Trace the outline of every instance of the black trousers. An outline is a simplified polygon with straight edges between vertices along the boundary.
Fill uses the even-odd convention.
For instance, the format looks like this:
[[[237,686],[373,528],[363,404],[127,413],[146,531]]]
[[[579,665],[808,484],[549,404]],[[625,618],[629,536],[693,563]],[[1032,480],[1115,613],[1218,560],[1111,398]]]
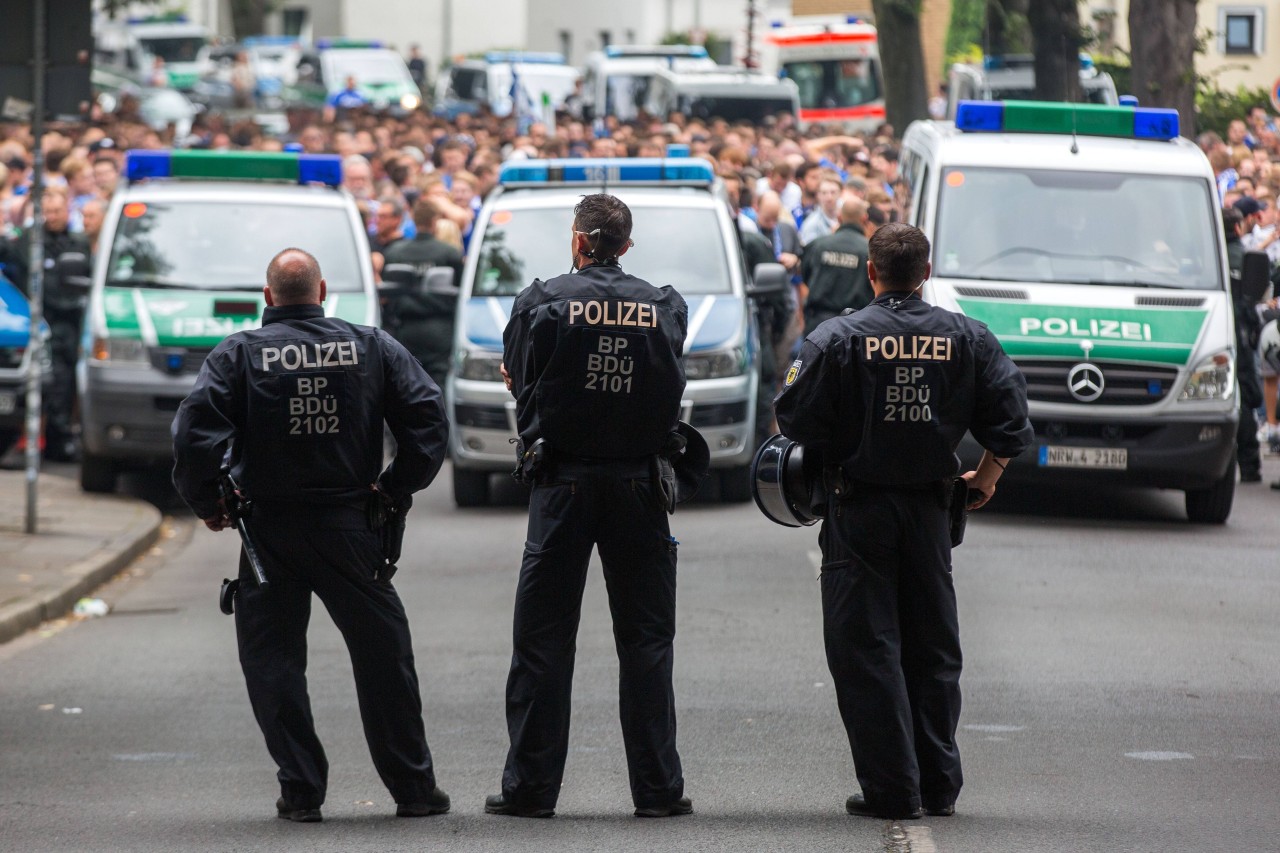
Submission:
[[[270,582],[265,590],[258,590],[242,552],[235,615],[240,659],[254,713],[275,763],[284,800],[295,808],[320,807],[326,796],[328,763],[315,731],[307,688],[307,632],[313,591],[320,599],[343,636],[350,653],[365,736],[377,771],[397,803],[422,802],[435,786],[434,770],[424,731],[421,702],[407,618],[399,596],[389,581],[373,579],[382,561],[376,537],[367,529],[336,529],[309,516],[258,522],[256,514],[252,530]]]
[[[862,792],[871,806],[890,816],[906,814],[921,804],[938,807],[954,802],[962,785],[961,763],[955,739],[961,705],[959,682],[961,663],[956,599],[951,575],[948,515],[936,489],[924,491],[856,491],[847,501],[831,503],[819,537],[823,556],[821,583],[826,653]]]
[[[583,592],[592,548],[598,547],[605,577],[620,668],[620,715],[633,799],[637,807],[663,806],[683,796],[683,776],[676,745],[676,721],[672,680],[675,625],[676,542],[670,537],[667,514],[653,503],[647,463],[558,465],[532,489],[527,539],[517,589],[514,620],[514,649],[506,692],[506,714],[511,744],[502,779],[503,796],[523,808],[554,808],[558,797],[568,749],[572,679]]]
[[[73,420],[76,386],[75,370],[80,342],[81,319],[76,315],[58,314],[47,319],[50,327],[50,342],[52,373],[50,381],[43,389],[43,406],[46,419],[46,436],[48,451],[55,458],[66,451],[74,437]]]

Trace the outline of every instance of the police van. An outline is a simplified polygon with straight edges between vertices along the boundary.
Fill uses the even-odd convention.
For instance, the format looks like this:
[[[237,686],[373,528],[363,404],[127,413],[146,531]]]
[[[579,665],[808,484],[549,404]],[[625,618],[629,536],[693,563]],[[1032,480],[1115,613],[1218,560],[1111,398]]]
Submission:
[[[704,121],[719,118],[731,122],[742,121],[761,124],[782,114],[796,118],[800,109],[799,90],[795,81],[739,68],[719,66],[714,68],[688,69],[681,71],[661,69],[654,73],[646,96],[645,109],[650,115],[664,119],[676,112]]]
[[[368,244],[361,218],[351,197],[341,189],[341,168],[338,156],[279,153],[133,150],[126,154],[125,183],[114,195],[105,220],[94,272],[78,374],[83,446],[81,485],[87,492],[113,491],[119,471],[173,460],[169,427],[180,402],[186,397],[207,354],[228,334],[260,326],[264,304],[263,289],[268,262],[281,250],[294,245],[316,255],[328,285],[326,315],[375,326],[380,316]]]
[[[0,274],[0,457],[8,450],[25,430],[25,398],[29,376],[34,362],[38,362],[45,385],[52,380],[52,363],[47,324],[41,324],[38,339],[42,342],[37,352],[33,353],[30,346],[30,304],[26,296],[8,280]]]
[[[447,384],[454,497],[459,506],[483,505],[489,499],[491,474],[514,468],[515,404],[500,375],[505,328],[516,296],[536,278],[547,279],[569,271],[573,208],[584,194],[607,191],[624,201],[633,213],[633,246],[621,261],[623,269],[658,286],[671,285],[685,298],[690,312],[684,359],[687,384],[680,418],[701,430],[711,449],[711,462],[724,501],[749,500],[760,352],[750,296],[768,277],[758,272],[751,286],[725,199],[708,162],[696,158],[629,159],[530,160],[504,163],[498,186],[479,214],[462,278],[455,335],[455,359]],[[779,265],[778,285],[786,279]]]
[[[552,52],[509,51],[490,51],[481,59],[467,59],[452,65],[440,74],[436,86],[434,113],[451,120],[462,114],[473,114],[486,107],[496,117],[541,115],[545,105],[549,112],[558,109],[574,91],[580,76],[578,70],[566,64],[564,55]]]
[[[1130,484],[1183,490],[1190,521],[1222,524],[1230,514],[1235,486],[1234,458],[1237,415],[1233,313],[1219,203],[1212,170],[1199,148],[1180,136],[1176,110],[1011,101],[959,103],[955,122],[915,122],[903,137],[900,171],[911,190],[902,201],[906,215],[931,238],[933,272],[923,291],[928,300],[986,323],[1026,376],[1035,441],[1033,449],[1009,464],[1008,476],[1050,483]]]
[[[716,67],[716,62],[709,55],[705,47],[694,45],[610,45],[587,56],[583,74],[583,102],[584,119],[593,120],[613,116],[623,121],[635,120],[644,106],[652,78],[659,69],[681,70]]]
[[[1035,91],[1034,56],[1027,54],[986,56],[980,65],[960,63],[953,65],[949,73],[947,119],[955,120],[957,104],[963,100],[985,100],[998,101],[1034,99]],[[1090,56],[1081,53],[1079,71],[1080,100],[1085,103],[1117,105],[1119,100],[1115,83],[1109,74],[1099,71]]]

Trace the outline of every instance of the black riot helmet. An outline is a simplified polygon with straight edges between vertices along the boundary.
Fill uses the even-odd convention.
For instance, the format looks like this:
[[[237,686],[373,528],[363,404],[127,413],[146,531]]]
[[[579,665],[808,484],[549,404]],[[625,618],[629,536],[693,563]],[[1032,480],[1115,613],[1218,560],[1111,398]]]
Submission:
[[[751,472],[752,493],[758,507],[767,519],[781,525],[791,527],[810,526],[825,514],[826,495],[820,463],[815,459],[806,459],[803,446],[778,433],[761,445],[753,460]]]

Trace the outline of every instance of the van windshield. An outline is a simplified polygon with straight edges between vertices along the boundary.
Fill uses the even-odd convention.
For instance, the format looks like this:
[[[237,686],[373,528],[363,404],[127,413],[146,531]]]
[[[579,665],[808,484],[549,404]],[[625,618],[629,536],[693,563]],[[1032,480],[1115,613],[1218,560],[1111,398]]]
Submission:
[[[634,247],[619,261],[624,270],[657,286],[671,285],[683,295],[732,292],[720,223],[712,209],[649,207],[632,205]],[[490,217],[480,250],[473,294],[480,296],[509,296],[517,294],[536,278],[546,279],[567,272],[570,265],[570,234],[573,216],[572,207],[506,209],[500,205]]]
[[[316,255],[330,292],[355,292],[364,289],[354,231],[346,212],[342,209],[253,203],[179,202],[131,202],[125,206],[112,245],[107,277],[109,286],[227,290],[259,290],[264,284],[267,265],[282,248],[296,246]]]
[[[878,66],[873,60],[859,59],[799,61],[788,62],[783,65],[786,75],[796,82],[799,89],[800,106],[805,109],[818,109],[860,106],[882,98]]]
[[[200,36],[175,36],[140,39],[140,43],[145,51],[151,55],[162,58],[166,63],[180,63],[196,61],[198,52],[203,48],[207,40]]]
[[[690,94],[680,94],[676,110],[686,115],[701,119],[719,118],[729,122],[745,121],[757,124],[780,114],[793,114],[794,108],[792,101],[784,97],[743,97]]]
[[[943,171],[934,244],[934,275],[952,278],[1027,282],[1222,290],[1217,243],[1218,227],[1210,182],[1195,177],[1001,168],[955,168]]]

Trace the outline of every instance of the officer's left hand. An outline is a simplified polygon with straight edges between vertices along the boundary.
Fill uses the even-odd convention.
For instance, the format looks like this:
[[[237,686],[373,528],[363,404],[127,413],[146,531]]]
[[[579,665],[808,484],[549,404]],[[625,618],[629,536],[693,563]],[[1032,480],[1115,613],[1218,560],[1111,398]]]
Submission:
[[[231,526],[232,522],[230,516],[226,511],[224,502],[219,498],[218,505],[218,514],[202,520],[206,527],[213,532],[219,532]]]
[[[513,386],[511,377],[506,368],[504,363],[500,365],[500,371],[505,383],[506,389],[511,393]]]

